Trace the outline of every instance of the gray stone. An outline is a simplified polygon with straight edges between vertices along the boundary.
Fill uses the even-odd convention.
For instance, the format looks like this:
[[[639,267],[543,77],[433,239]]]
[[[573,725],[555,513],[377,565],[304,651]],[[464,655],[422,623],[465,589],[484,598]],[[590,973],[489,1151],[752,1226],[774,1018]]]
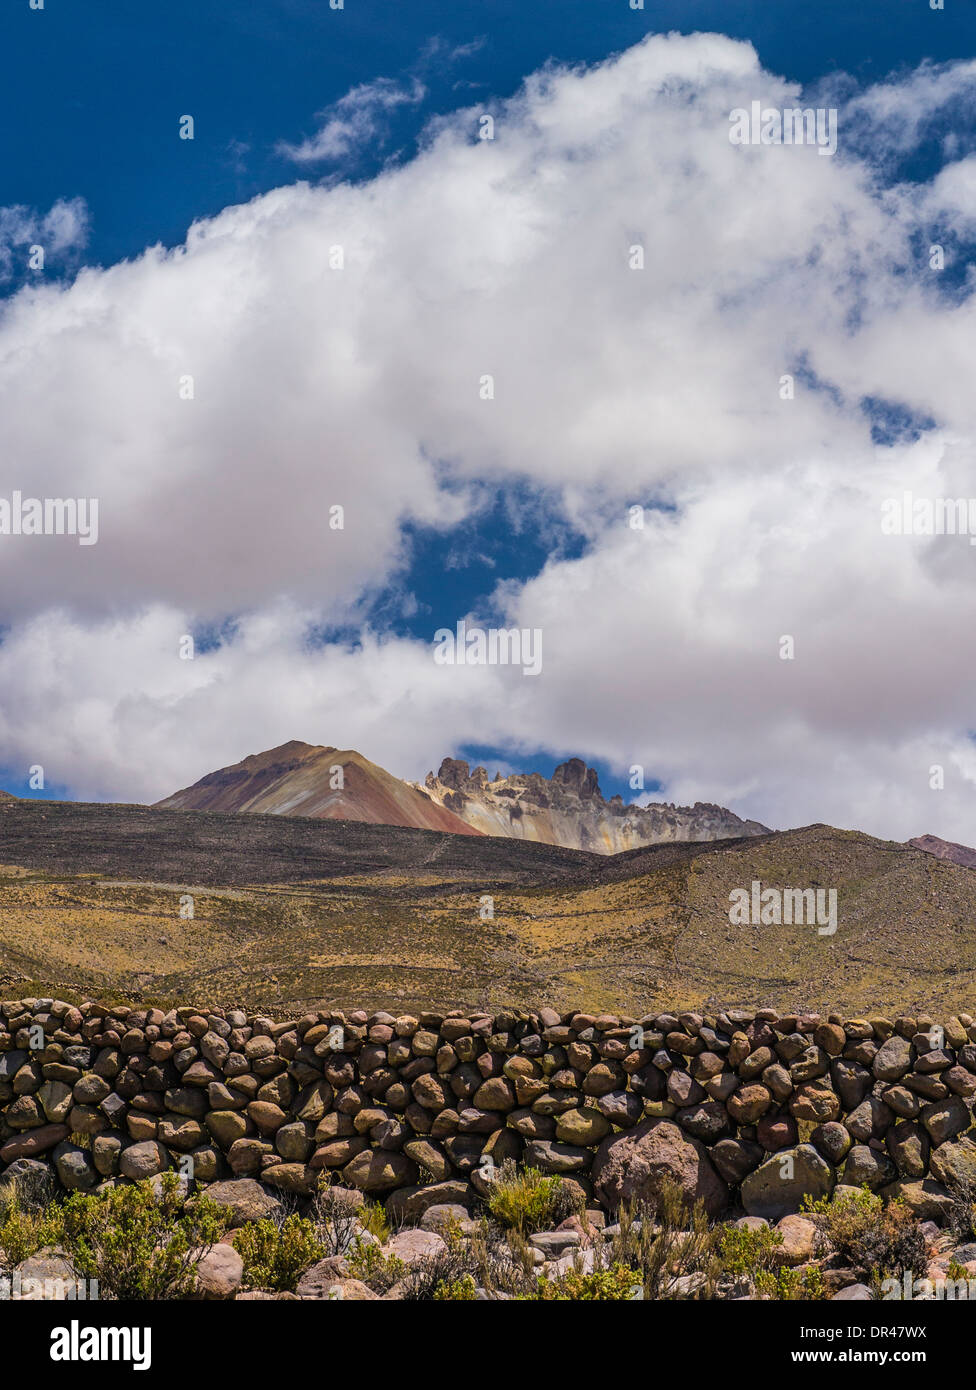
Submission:
[[[835,1182],[834,1170],[811,1144],[802,1144],[788,1150],[782,1150],[761,1164],[745,1178],[739,1191],[746,1214],[762,1216],[772,1223],[799,1210],[803,1197],[808,1194],[816,1199],[830,1194]]]
[[[883,1189],[881,1195],[887,1199],[900,1199],[919,1221],[933,1221],[940,1225],[944,1225],[948,1219],[953,1205],[951,1195],[943,1185],[931,1179],[924,1179],[920,1181],[898,1180]]]
[[[59,1301],[70,1298],[85,1297],[88,1291],[86,1281],[82,1279],[66,1257],[51,1249],[41,1251],[19,1263],[14,1270],[19,1279],[12,1284],[10,1298],[14,1301]]]
[[[243,1276],[243,1260],[233,1246],[225,1243],[218,1243],[206,1250],[198,1252],[194,1268],[195,1278],[193,1289],[194,1297],[208,1300],[233,1298],[240,1288]]]
[[[433,1231],[418,1228],[401,1230],[391,1237],[383,1247],[385,1254],[394,1256],[409,1265],[438,1255],[444,1252],[447,1247],[442,1237]]]
[[[765,1155],[762,1146],[752,1141],[736,1139],[722,1139],[710,1151],[710,1157],[721,1179],[731,1185],[738,1184],[761,1163]]]
[[[928,1131],[934,1144],[940,1145],[949,1139],[969,1129],[972,1123],[972,1113],[959,1096],[954,1095],[948,1098],[923,1107],[920,1119]]]
[[[866,1145],[855,1145],[848,1154],[843,1173],[842,1181],[846,1185],[857,1187],[866,1185],[874,1191],[896,1180],[898,1175],[895,1165],[887,1155]]]
[[[895,1035],[882,1044],[872,1061],[872,1071],[877,1079],[887,1081],[896,1081],[911,1071],[913,1056],[912,1044],[905,1038]]]
[[[838,1122],[832,1121],[816,1128],[810,1136],[810,1140],[825,1159],[835,1165],[839,1164],[847,1154],[853,1142],[848,1129]]]
[[[542,1251],[547,1259],[556,1258],[562,1255],[568,1250],[579,1247],[581,1243],[581,1237],[579,1231],[569,1230],[557,1230],[535,1234],[529,1237],[529,1244]]]
[[[969,1137],[943,1143],[932,1152],[930,1160],[931,1176],[938,1181],[948,1186],[971,1184],[976,1189],[976,1145]]]
[[[475,1195],[467,1183],[456,1180],[446,1182],[399,1188],[386,1199],[386,1209],[394,1219],[419,1220],[429,1208],[446,1204],[455,1204],[469,1209]]]
[[[348,1275],[348,1264],[342,1255],[327,1258],[311,1266],[301,1277],[296,1286],[296,1292],[299,1298],[311,1300],[327,1299],[332,1296],[331,1289],[346,1282]]]
[[[91,1191],[97,1184],[99,1179],[89,1154],[85,1149],[66,1141],[59,1144],[54,1150],[52,1155],[55,1168],[62,1185],[70,1190]]]
[[[884,1136],[894,1119],[893,1113],[885,1103],[873,1095],[865,1098],[857,1108],[849,1114],[843,1123],[855,1141],[863,1144],[872,1138],[879,1138]]]
[[[463,1226],[469,1219],[469,1212],[467,1208],[457,1203],[439,1203],[431,1206],[424,1212],[419,1223],[421,1229],[436,1232],[440,1234],[454,1226]]]
[[[417,1166],[403,1154],[390,1151],[366,1150],[353,1158],[342,1170],[345,1182],[367,1192],[386,1192],[417,1179]]]
[[[551,1175],[575,1174],[589,1172],[594,1159],[594,1151],[583,1147],[554,1141],[536,1140],[526,1144],[526,1161],[528,1165],[536,1167],[544,1173]]]
[[[165,1171],[170,1167],[169,1157],[163,1145],[155,1140],[147,1140],[131,1145],[122,1152],[119,1159],[119,1172],[123,1176],[137,1181],[152,1177]]]
[[[632,1092],[619,1090],[607,1093],[597,1100],[597,1107],[613,1125],[623,1128],[629,1128],[639,1121],[643,1112],[643,1103],[641,1098]]]
[[[57,1193],[58,1186],[55,1174],[47,1163],[31,1158],[18,1158],[0,1173],[0,1191],[9,1186],[16,1185],[20,1201],[26,1208],[31,1209],[43,1207],[53,1200]]]
[[[206,1195],[229,1213],[231,1228],[237,1228],[247,1223],[275,1217],[284,1213],[281,1200],[252,1178],[222,1180],[206,1188]]]

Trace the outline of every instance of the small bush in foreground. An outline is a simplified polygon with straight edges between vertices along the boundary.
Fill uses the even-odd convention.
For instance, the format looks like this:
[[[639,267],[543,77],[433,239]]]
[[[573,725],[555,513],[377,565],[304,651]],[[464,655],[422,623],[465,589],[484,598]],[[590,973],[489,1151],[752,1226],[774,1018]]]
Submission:
[[[15,1266],[46,1246],[59,1244],[63,1237],[63,1221],[61,1208],[53,1203],[45,1208],[36,1209],[19,1189],[16,1183],[11,1182],[0,1191],[0,1263]]]
[[[375,1202],[365,1201],[358,1213],[358,1223],[360,1229],[374,1236],[382,1245],[388,1240],[391,1234],[391,1228],[384,1208]]]
[[[885,1203],[880,1196],[864,1187],[855,1194],[836,1202],[829,1198],[805,1202],[805,1211],[817,1221],[823,1243],[863,1276],[878,1273],[882,1277],[901,1278],[906,1272],[923,1275],[928,1265],[927,1245],[918,1223],[909,1208],[898,1199]]]
[[[345,1194],[323,1185],[317,1192],[308,1210],[308,1216],[312,1223],[317,1237],[325,1247],[325,1257],[343,1255],[349,1247],[359,1228],[359,1210],[349,1202]]]
[[[243,1280],[247,1287],[282,1292],[293,1292],[302,1274],[312,1265],[327,1256],[326,1246],[319,1239],[312,1221],[292,1213],[280,1225],[266,1218],[242,1227],[234,1234],[233,1244],[244,1264]]]
[[[634,1271],[643,1287],[643,1297],[648,1300],[678,1299],[692,1296],[711,1297],[718,1274],[716,1255],[718,1232],[710,1223],[702,1201],[690,1208],[680,1186],[669,1180],[663,1183],[655,1200],[629,1203],[618,1211],[619,1231],[600,1254],[607,1268],[620,1263]]]
[[[193,1291],[195,1250],[215,1244],[226,1227],[226,1212],[205,1195],[186,1202],[180,1181],[173,1173],[164,1174],[157,1188],[151,1179],[96,1194],[73,1193],[63,1205],[64,1245],[80,1275],[98,1280],[101,1289],[117,1299],[151,1300],[180,1298]]]
[[[753,1230],[744,1227],[728,1226],[723,1230],[719,1241],[718,1256],[723,1272],[734,1278],[753,1277],[761,1271],[770,1270],[774,1264],[776,1251],[783,1243],[782,1234],[768,1226]]]
[[[385,1255],[378,1245],[357,1243],[352,1252],[345,1258],[351,1276],[368,1285],[374,1292],[385,1293],[403,1278],[410,1267],[396,1255]]]
[[[608,1268],[587,1273],[572,1269],[555,1279],[542,1275],[538,1279],[535,1291],[517,1296],[520,1301],[629,1301],[643,1296],[642,1282],[637,1272],[620,1263],[614,1263]]]
[[[829,1295],[820,1269],[816,1266],[807,1266],[801,1269],[787,1266],[774,1271],[761,1270],[756,1273],[755,1280],[757,1291],[763,1298],[788,1301],[814,1301],[826,1299]]]
[[[432,1294],[432,1299],[436,1301],[477,1301],[476,1287],[473,1277],[469,1274],[453,1281],[442,1281],[436,1285]]]
[[[561,1179],[557,1176],[545,1176],[537,1169],[528,1166],[519,1171],[513,1160],[506,1160],[490,1188],[487,1204],[491,1217],[502,1227],[527,1235],[553,1228],[573,1212],[575,1204],[567,1195]]]

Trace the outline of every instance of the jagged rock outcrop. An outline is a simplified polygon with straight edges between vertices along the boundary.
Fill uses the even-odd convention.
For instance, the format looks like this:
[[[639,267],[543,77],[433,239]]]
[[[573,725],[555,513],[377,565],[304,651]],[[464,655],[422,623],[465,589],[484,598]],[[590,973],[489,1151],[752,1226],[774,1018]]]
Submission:
[[[487,835],[512,837],[610,854],[658,843],[712,840],[766,834],[768,829],[755,821],[745,821],[724,808],[708,803],[697,803],[692,807],[680,807],[666,802],[641,807],[626,804],[618,794],[609,800],[603,798],[596,770],[575,757],[558,766],[549,780],[537,772],[490,779],[483,765],[471,770],[465,760],[444,758],[436,775],[429,773],[422,788],[436,802],[476,830]]]
[[[665,842],[707,841],[768,833],[767,828],[716,805],[701,803],[689,808],[659,802],[642,808],[625,804],[619,795],[605,801],[596,770],[575,757],[558,766],[550,779],[534,772],[489,780],[485,767],[471,769],[466,761],[445,757],[436,776],[429,774],[423,786],[401,780],[354,751],[293,741],[206,775],[196,783],[155,804],[156,809],[257,813],[355,821],[473,835],[514,838],[607,854]]]

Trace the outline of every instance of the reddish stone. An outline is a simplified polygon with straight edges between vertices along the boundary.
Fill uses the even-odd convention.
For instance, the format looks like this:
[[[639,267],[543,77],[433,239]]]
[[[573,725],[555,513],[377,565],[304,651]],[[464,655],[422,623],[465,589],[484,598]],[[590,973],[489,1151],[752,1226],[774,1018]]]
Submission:
[[[8,1164],[19,1158],[32,1157],[53,1148],[70,1134],[69,1126],[62,1124],[49,1124],[31,1130],[9,1140],[0,1149],[0,1161]]]

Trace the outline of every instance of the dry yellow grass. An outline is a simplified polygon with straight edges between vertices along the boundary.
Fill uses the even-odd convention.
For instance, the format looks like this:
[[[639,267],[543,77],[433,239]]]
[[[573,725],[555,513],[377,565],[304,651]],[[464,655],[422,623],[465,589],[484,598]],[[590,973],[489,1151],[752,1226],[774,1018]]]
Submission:
[[[551,1005],[640,1012],[716,1004],[860,1010],[972,1009],[976,992],[976,873],[865,836],[815,827],[786,836],[700,851],[648,870],[645,860],[634,861],[635,876],[532,888],[507,882],[459,885],[420,868],[415,877],[401,869],[310,881],[219,887],[39,873],[13,865],[0,869],[0,983],[5,993],[89,994],[165,1004],[206,997],[217,1003],[244,1003],[282,1014],[325,1005],[424,1008]],[[769,885],[830,884],[838,889],[840,910],[838,932],[828,939],[811,927],[731,926],[728,892],[755,879]],[[183,895],[193,896],[194,918],[179,916]],[[480,916],[486,894],[495,902],[493,919]]]

